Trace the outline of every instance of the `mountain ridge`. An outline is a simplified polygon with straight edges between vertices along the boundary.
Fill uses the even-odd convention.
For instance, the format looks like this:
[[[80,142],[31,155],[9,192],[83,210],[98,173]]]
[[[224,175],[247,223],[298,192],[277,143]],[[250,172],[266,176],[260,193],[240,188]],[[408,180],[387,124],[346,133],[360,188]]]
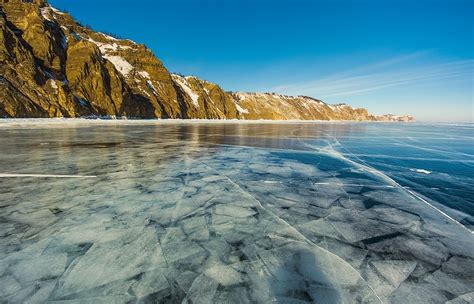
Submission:
[[[273,93],[226,92],[218,85],[194,76],[184,76],[169,72],[161,61],[143,44],[139,44],[127,39],[119,39],[83,26],[67,13],[55,9],[44,0],[2,0],[0,10],[0,117],[91,117],[161,118],[237,119],[305,120],[413,121],[413,117],[388,115],[376,116],[361,108],[355,109],[348,105],[330,105],[320,100],[306,96],[291,96]]]

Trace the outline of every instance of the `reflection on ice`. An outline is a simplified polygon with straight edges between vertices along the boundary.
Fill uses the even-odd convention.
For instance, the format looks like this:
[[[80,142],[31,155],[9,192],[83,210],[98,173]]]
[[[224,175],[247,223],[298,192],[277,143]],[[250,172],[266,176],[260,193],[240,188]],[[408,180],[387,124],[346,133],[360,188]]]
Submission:
[[[212,124],[131,124],[127,126],[74,125],[62,129],[52,128],[29,129],[24,127],[2,129],[0,162],[4,174],[26,175],[14,178],[0,178],[0,249],[0,298],[10,302],[74,301],[79,302],[118,302],[249,303],[253,302],[306,303],[390,303],[469,303],[473,300],[474,239],[469,227],[473,215],[462,205],[455,210],[406,184],[416,181],[395,172],[377,170],[377,161],[363,160],[355,156],[341,138],[355,135],[362,146],[371,144],[371,124],[294,124],[290,125]],[[393,131],[390,125],[377,125],[379,137]],[[458,201],[468,204],[471,199],[464,194]],[[62,178],[61,176],[93,176],[97,178]],[[473,169],[460,164],[460,171]],[[458,194],[467,191],[461,183]],[[465,218],[464,226],[457,223],[459,218]],[[38,179],[34,174],[49,175]]]

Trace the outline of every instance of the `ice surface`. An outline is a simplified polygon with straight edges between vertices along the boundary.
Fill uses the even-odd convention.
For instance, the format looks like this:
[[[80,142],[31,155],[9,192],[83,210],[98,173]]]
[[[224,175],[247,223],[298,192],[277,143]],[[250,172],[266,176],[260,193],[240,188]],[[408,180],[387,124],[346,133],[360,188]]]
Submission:
[[[7,302],[57,302],[104,303],[117,302],[226,303],[445,303],[472,303],[474,287],[474,247],[471,204],[473,149],[460,143],[472,140],[472,132],[464,126],[447,133],[432,134],[434,126],[415,125],[336,123],[236,123],[56,120],[42,126],[35,122],[14,120],[0,122],[0,298]],[[444,159],[458,168],[455,173],[442,166],[435,168],[413,164],[407,159],[394,164],[393,160],[415,144],[404,134],[426,144],[417,153],[418,158]],[[362,158],[359,147],[367,154],[380,155],[381,142],[388,144],[395,139],[398,153],[384,151],[392,158]],[[428,143],[437,138],[456,144],[435,146]],[[433,174],[418,174],[409,168],[428,168]],[[445,184],[437,176],[443,171]],[[400,147],[402,139],[411,144]]]
[[[238,272],[230,266],[224,265],[217,265],[209,267],[204,271],[205,275],[211,278],[215,281],[224,286],[229,286],[233,285],[238,284],[242,281],[240,273]]]

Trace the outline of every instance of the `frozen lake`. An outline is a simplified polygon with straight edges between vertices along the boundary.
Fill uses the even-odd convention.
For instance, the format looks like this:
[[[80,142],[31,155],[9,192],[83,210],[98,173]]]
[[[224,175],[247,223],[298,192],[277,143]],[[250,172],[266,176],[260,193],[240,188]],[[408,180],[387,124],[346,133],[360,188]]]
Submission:
[[[74,303],[146,302],[193,303],[446,303],[474,303],[474,125],[351,123],[188,122],[124,121],[1,120],[0,128],[0,300],[8,302],[33,302],[63,301]]]

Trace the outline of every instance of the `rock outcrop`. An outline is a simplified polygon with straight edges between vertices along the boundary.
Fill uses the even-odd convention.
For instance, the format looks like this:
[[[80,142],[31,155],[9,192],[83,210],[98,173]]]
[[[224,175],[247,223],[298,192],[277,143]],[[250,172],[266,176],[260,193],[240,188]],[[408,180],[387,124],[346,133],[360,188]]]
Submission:
[[[384,115],[380,115],[376,116],[377,121],[396,122],[414,122],[415,120],[415,118],[411,116],[405,115],[399,116],[401,115],[386,114]]]
[[[266,93],[234,93],[225,91],[217,85],[191,76],[186,77],[170,73],[146,46],[128,40],[118,39],[106,34],[97,32],[76,22],[71,16],[52,7],[45,0],[2,0],[0,10],[0,117],[88,117],[168,118],[237,119],[272,119],[285,120],[290,119],[313,120],[359,120],[363,121],[388,120],[401,120],[392,116],[372,116],[364,109],[354,109],[347,105],[329,105],[319,100],[303,96],[289,96]]]

